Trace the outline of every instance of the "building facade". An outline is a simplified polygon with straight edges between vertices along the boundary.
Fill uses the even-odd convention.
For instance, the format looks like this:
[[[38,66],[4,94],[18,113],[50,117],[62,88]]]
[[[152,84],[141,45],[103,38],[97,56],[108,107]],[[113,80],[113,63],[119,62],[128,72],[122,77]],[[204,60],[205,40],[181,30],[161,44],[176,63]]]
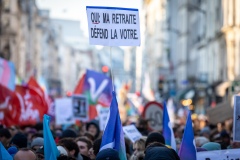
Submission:
[[[158,86],[157,84],[160,77],[162,77],[166,79],[169,73],[169,63],[168,59],[169,45],[167,25],[167,1],[165,0],[146,0],[143,4],[143,8],[145,15],[145,31],[144,35],[145,37],[143,53],[143,61],[145,61],[144,68],[144,73],[145,73],[149,74],[152,86],[150,87],[156,92],[158,92]]]
[[[209,97],[206,104],[210,104],[211,101],[216,101],[216,97],[225,95],[232,82],[238,84],[239,78],[239,43],[239,25],[240,21],[239,4],[239,0],[191,0],[181,0],[177,1],[171,0],[166,1],[162,0],[146,0],[143,7],[145,12],[145,20],[146,22],[144,58],[148,67],[146,69],[151,78],[151,82],[155,87],[154,92],[159,87],[158,78],[163,76],[163,83],[169,93],[170,88],[169,84],[174,84],[175,88],[179,91],[194,88],[194,92],[191,98],[201,99],[205,97]]]

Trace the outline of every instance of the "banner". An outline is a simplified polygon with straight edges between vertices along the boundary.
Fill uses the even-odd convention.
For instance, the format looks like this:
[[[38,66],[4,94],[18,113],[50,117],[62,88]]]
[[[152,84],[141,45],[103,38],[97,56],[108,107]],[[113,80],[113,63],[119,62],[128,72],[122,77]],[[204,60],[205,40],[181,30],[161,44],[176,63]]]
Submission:
[[[88,119],[89,109],[88,102],[86,96],[82,95],[72,95],[72,101],[73,113],[73,117],[78,120],[84,121],[88,121],[89,117]]]
[[[136,125],[127,125],[129,126],[124,126],[123,129],[124,132],[127,136],[132,142],[133,143],[141,138],[143,136],[141,134],[135,126]]]
[[[15,87],[15,68],[13,63],[4,59],[0,58],[0,84],[1,84],[6,87],[13,91],[14,91]]]
[[[87,12],[88,24],[89,36],[90,44],[93,45],[116,46],[140,46],[140,33],[139,14],[138,9],[126,8],[107,7],[91,6],[87,6],[86,8]]]
[[[240,160],[240,149],[228,149],[226,150],[219,150],[211,151],[197,152],[197,160]]]
[[[55,113],[56,123],[57,125],[68,124],[73,124],[75,123],[75,119],[73,117],[72,98],[67,97],[65,98],[61,98],[55,99]]]
[[[233,123],[233,141],[235,141],[240,142],[240,96],[237,96],[237,94],[234,98],[234,108]]]
[[[111,102],[112,97],[111,93],[112,89],[112,82],[110,78],[102,73],[90,70],[87,70],[86,74],[84,74],[84,75],[80,80],[74,91],[74,94],[82,94],[86,96],[88,101],[89,107],[89,120],[90,120],[94,119],[97,115],[97,111],[96,106],[98,104],[102,105],[104,107],[109,107]]]

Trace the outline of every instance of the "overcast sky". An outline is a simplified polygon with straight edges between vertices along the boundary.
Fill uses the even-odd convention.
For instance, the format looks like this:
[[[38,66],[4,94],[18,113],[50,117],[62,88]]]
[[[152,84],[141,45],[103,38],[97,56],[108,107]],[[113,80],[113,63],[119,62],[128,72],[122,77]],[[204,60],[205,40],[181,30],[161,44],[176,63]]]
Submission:
[[[141,2],[142,0],[96,0],[37,0],[37,6],[41,9],[49,9],[50,11],[50,17],[55,18],[67,19],[76,20],[80,20],[81,22],[81,28],[85,30],[86,32],[87,28],[87,23],[86,6],[105,6],[116,7],[135,8],[141,10]]]

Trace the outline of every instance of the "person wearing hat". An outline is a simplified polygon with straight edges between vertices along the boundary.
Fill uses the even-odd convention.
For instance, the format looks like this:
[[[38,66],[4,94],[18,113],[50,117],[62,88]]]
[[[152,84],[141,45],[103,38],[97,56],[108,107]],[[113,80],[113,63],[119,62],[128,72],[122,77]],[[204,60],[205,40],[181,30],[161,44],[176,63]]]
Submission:
[[[40,147],[44,145],[44,139],[41,137],[36,137],[38,138],[34,138],[31,143],[31,149],[33,149],[35,151],[40,148]]]
[[[209,139],[207,139],[207,138],[203,136],[200,136],[195,138],[196,147],[200,147],[206,143],[210,142],[209,141]]]
[[[208,151],[221,150],[221,145],[219,143],[213,142],[210,142],[206,143],[202,146],[200,147],[206,149]]]
[[[226,132],[228,131],[224,130],[220,132],[220,136],[221,142],[220,141],[221,147],[221,149],[227,149],[227,148],[230,144],[231,140],[230,135]]]
[[[94,136],[94,140],[95,140],[99,137],[100,131],[99,124],[98,126],[98,121],[97,120],[94,120],[90,121],[88,124],[87,122],[86,128],[87,132],[88,132]]]
[[[119,155],[119,154],[116,150],[109,148],[105,149],[104,149],[100,151],[97,155],[96,160],[120,160]]]
[[[176,152],[176,151],[171,148],[168,147],[161,143],[157,142],[152,142],[154,143],[149,144],[147,148],[145,150],[145,155],[144,160],[180,160],[180,158]]]
[[[147,146],[154,142],[158,142],[164,145],[165,145],[165,138],[162,136],[163,135],[158,132],[153,132],[149,134],[147,138],[145,144],[146,149],[147,147]]]
[[[13,146],[12,146],[7,149],[7,150],[9,154],[13,157],[15,156],[15,155],[18,151],[17,147]]]
[[[28,147],[27,146],[27,138],[24,134],[20,133],[18,133],[11,139],[10,143],[10,146],[15,146],[19,149]]]
[[[9,130],[7,128],[3,128],[1,129],[0,130],[0,141],[3,145],[6,149],[7,147],[7,146],[11,138],[11,134]]]
[[[67,138],[76,138],[77,136],[76,132],[74,130],[70,129],[67,129],[63,131],[61,137],[60,135],[60,139]]]

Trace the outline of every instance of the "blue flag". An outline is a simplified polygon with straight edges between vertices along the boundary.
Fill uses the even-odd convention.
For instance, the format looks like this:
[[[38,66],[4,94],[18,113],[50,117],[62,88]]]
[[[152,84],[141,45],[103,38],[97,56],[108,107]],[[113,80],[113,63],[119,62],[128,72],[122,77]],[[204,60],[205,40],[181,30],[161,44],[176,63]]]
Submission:
[[[59,155],[59,151],[58,150],[52,134],[49,127],[50,117],[48,115],[44,115],[43,122],[43,126],[44,142],[44,155],[45,159],[50,160],[56,160]]]
[[[2,144],[0,141],[0,160],[13,160],[13,158],[8,152]]]
[[[176,152],[176,141],[174,135],[174,134],[170,121],[168,112],[166,104],[166,102],[164,102],[163,105],[164,105],[163,114],[163,135],[165,139],[165,144],[171,146],[171,148],[173,148]]]
[[[196,148],[195,143],[193,130],[192,125],[191,115],[191,111],[189,111],[187,119],[185,128],[181,145],[179,152],[179,156],[181,160],[187,160],[187,159],[191,160],[195,160],[197,159],[196,156]]]
[[[121,122],[118,108],[118,104],[116,99],[116,95],[114,91],[112,93],[112,100],[111,102],[109,116],[107,124],[103,134],[102,139],[100,151],[107,148],[111,148],[117,150],[119,154],[119,158],[122,160],[126,160],[127,159],[126,156],[125,144],[124,135]]]

